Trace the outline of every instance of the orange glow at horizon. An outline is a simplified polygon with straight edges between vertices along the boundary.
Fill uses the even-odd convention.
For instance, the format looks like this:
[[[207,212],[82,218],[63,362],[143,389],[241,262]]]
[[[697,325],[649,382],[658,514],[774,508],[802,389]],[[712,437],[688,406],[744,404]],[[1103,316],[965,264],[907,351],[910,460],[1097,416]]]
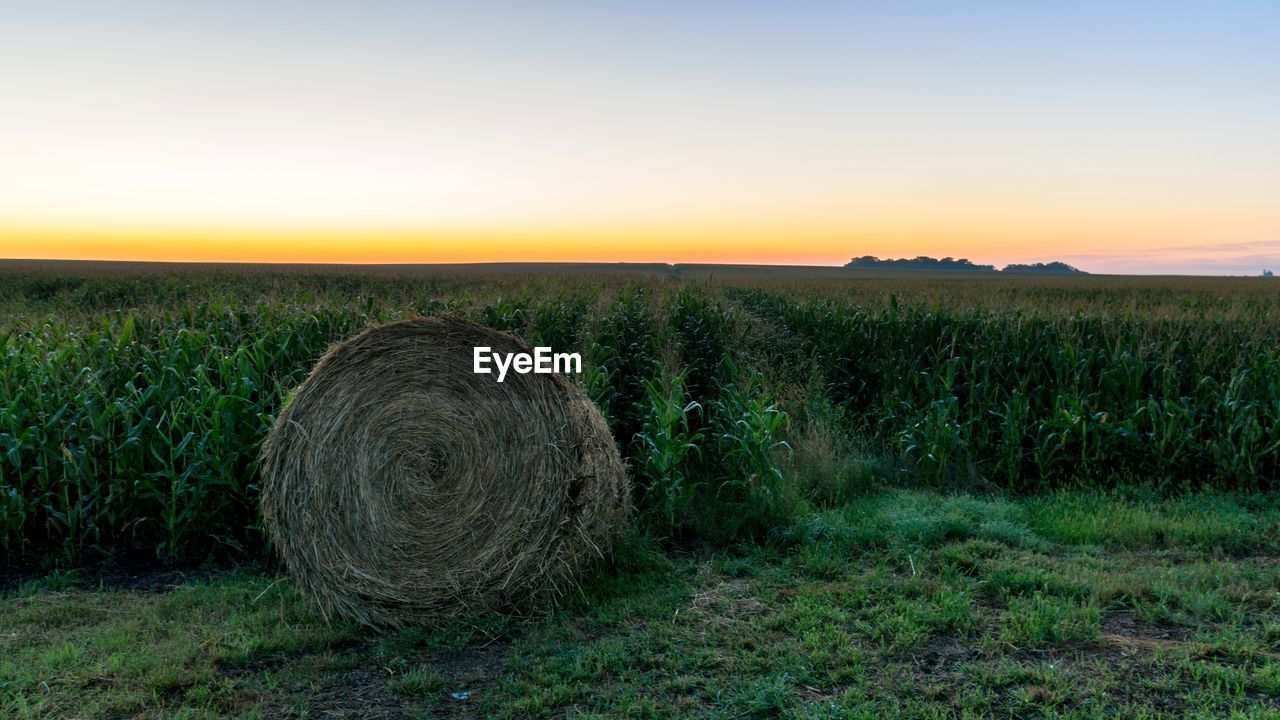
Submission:
[[[737,228],[690,223],[674,226],[633,224],[629,227],[500,228],[413,231],[372,228],[367,231],[222,228],[201,230],[180,227],[74,229],[45,226],[6,228],[0,222],[0,258],[180,262],[334,263],[371,264],[509,262],[639,262],[806,265],[839,265],[856,256],[911,257],[918,255],[965,257],[975,262],[1000,264],[1032,259],[1114,251],[1117,247],[1137,251],[1194,242],[1198,234],[1175,216],[1167,222],[1117,222],[1104,228],[1024,217],[1022,222],[958,224],[948,219],[941,227],[886,222],[847,229],[780,223]],[[1252,229],[1245,222],[1231,229],[1245,234]]]

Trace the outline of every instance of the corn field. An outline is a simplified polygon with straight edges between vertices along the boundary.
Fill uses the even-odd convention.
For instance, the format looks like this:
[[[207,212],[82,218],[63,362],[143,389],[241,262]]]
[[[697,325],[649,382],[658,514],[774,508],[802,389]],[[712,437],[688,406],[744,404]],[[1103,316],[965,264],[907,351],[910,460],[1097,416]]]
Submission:
[[[284,401],[329,344],[373,324],[419,314],[454,313],[585,358],[580,381],[608,419],[633,475],[643,526],[661,537],[730,541],[774,535],[797,506],[821,500],[808,477],[819,470],[794,461],[807,429],[822,420],[882,459],[893,483],[972,483],[1026,493],[1069,484],[1276,489],[1280,478],[1280,287],[1263,280],[1147,280],[1116,278],[957,280],[915,276],[828,280],[676,278],[660,274],[544,276],[300,270],[4,270],[0,274],[0,539],[7,565],[61,565],[128,556],[179,562],[259,556],[265,546],[257,511],[256,459],[260,443]]]

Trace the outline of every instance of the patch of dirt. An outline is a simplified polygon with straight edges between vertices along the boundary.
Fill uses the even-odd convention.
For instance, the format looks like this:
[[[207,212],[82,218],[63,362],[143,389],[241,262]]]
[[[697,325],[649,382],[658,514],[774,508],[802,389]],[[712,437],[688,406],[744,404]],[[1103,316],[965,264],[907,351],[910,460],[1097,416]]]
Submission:
[[[688,611],[692,614],[707,616],[712,619],[730,621],[763,614],[769,611],[768,606],[747,591],[745,582],[740,579],[720,582],[703,588],[693,595]]]
[[[1145,660],[1155,648],[1178,646],[1189,638],[1191,631],[1187,628],[1159,626],[1141,622],[1130,611],[1106,613],[1102,633],[1096,642],[1039,648],[1028,648],[990,656],[975,645],[976,635],[941,634],[933,636],[920,647],[906,655],[907,665],[889,662],[872,675],[878,679],[872,686],[892,687],[904,677],[909,677],[912,690],[932,700],[944,699],[957,689],[981,681],[962,669],[964,665],[983,666],[1002,657],[1025,666],[1050,666],[1076,679],[1071,693],[1061,700],[1054,700],[1057,693],[1038,686],[1018,683],[990,687],[993,710],[1015,713],[1028,711],[1025,702],[1055,704],[1061,709],[1075,706],[1089,695],[1093,679],[1112,678],[1100,684],[1106,687],[1107,699],[1119,707],[1149,705],[1174,717],[1187,708],[1187,697],[1174,695],[1164,696],[1141,690],[1152,670]],[[807,701],[821,701],[835,696],[841,688],[805,688],[800,692]]]
[[[1179,717],[1187,710],[1188,695],[1172,693],[1154,693],[1142,687],[1154,670],[1140,658],[1141,651],[1104,643],[1098,645],[1051,648],[1038,653],[1045,662],[1077,676],[1082,684],[1089,678],[1110,677],[1110,681],[1106,683],[1106,700],[1119,708],[1132,707],[1140,705],[1154,707],[1162,716]]]
[[[398,695],[389,688],[390,676],[368,652],[374,641],[368,640],[361,649],[360,662],[350,669],[325,674],[321,683],[300,688],[294,693],[273,692],[263,698],[259,710],[264,718],[296,718],[300,707],[306,710],[306,717],[339,719],[397,720],[422,717],[426,710],[429,717],[462,718],[480,717],[484,691],[501,672],[510,643],[504,640],[469,646],[461,651],[406,658],[411,666],[425,665],[449,678],[449,684],[435,697],[414,697]],[[274,656],[253,668],[239,668],[240,675],[283,665],[286,658]],[[466,699],[452,698],[453,692],[470,692]]]
[[[769,612],[769,607],[750,592],[749,588],[750,580],[743,578],[725,578],[713,571],[709,561],[704,561],[699,565],[694,584],[696,589],[693,593],[688,607],[681,611],[713,621],[723,621],[728,622]]]
[[[1102,624],[1102,632],[1098,640],[1102,645],[1114,648],[1124,655],[1130,655],[1141,652],[1150,652],[1158,648],[1173,648],[1186,641],[1191,634],[1190,628],[1156,625],[1140,622],[1131,611],[1116,611],[1107,613]]]
[[[510,641],[494,641],[484,644],[472,645],[458,652],[437,654],[428,659],[426,663],[433,665],[437,671],[447,676],[460,678],[483,677],[488,680],[500,673],[510,645]]]
[[[798,690],[799,699],[802,704],[809,705],[816,704],[823,705],[837,701],[844,692],[847,686],[840,685],[824,688],[819,688],[806,685],[802,685]]]
[[[274,692],[259,709],[262,717],[272,719],[297,718],[299,705],[305,709],[305,716],[326,719],[356,718],[370,720],[399,720],[413,717],[411,701],[397,696],[388,689],[386,672],[370,665],[331,675],[323,685],[308,692],[303,699],[293,698],[286,700]]]
[[[215,663],[216,670],[225,677],[235,679],[273,671],[286,664],[297,657],[297,654],[275,653],[270,653],[263,655],[255,656],[246,663],[232,663],[221,661]]]
[[[257,652],[244,663],[234,663],[223,661],[215,662],[215,667],[223,676],[234,679],[275,671],[307,655],[316,653],[316,650],[297,650],[289,652]],[[319,652],[337,654],[349,657],[357,657],[369,644],[368,640],[351,638],[336,642],[327,643]]]
[[[909,655],[916,671],[924,679],[934,682],[953,681],[959,677],[958,667],[962,663],[979,657],[979,651],[972,646],[972,641],[967,641],[956,635],[947,634],[931,637],[922,647]]]

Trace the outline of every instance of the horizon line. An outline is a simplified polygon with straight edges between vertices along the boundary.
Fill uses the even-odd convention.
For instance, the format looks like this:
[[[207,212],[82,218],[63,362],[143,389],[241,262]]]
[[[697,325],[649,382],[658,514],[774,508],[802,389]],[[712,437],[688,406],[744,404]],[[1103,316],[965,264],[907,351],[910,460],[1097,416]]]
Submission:
[[[0,257],[0,267],[21,264],[35,264],[70,265],[80,263],[131,266],[229,266],[285,268],[293,267],[344,268],[479,268],[508,266],[535,267],[576,266],[588,268],[592,266],[608,267],[631,266],[637,267],[698,268],[816,269],[860,273],[901,273],[985,275],[1001,275],[1005,269],[964,268],[960,269],[926,268],[851,268],[844,264],[834,265],[787,263],[639,261],[631,260],[602,261],[560,260],[462,261],[400,261],[396,262],[328,261],[214,260],[180,260],[72,258]],[[1035,277],[1142,277],[1151,278],[1168,277],[1191,278],[1262,278],[1262,274],[1145,273],[1096,272],[1084,270],[1080,273],[1010,273]]]

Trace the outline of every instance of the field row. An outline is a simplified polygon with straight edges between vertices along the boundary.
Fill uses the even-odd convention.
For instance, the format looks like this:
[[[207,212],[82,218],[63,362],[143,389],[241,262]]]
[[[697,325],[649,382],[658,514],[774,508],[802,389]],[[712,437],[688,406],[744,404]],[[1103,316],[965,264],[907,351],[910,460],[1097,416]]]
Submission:
[[[682,283],[648,279],[333,277],[222,273],[165,279],[129,275],[55,281],[47,277],[11,278],[0,301],[12,320],[0,339],[0,541],[10,562],[66,564],[106,554],[139,553],[168,560],[254,555],[264,546],[257,510],[256,460],[260,443],[285,398],[329,344],[369,325],[417,314],[454,313],[562,351],[582,351],[586,366],[579,380],[607,417],[634,476],[643,525],[661,537],[722,542],[776,536],[803,507],[837,502],[854,487],[885,479],[1030,491],[1071,484],[1274,489],[1280,479],[1280,359],[1274,295],[1232,286],[1186,288],[1181,311],[1164,290],[1083,285],[1039,286],[903,283],[887,295],[880,286]],[[1151,302],[1167,311],[1140,317],[1131,312],[1134,302]],[[939,293],[972,299],[938,306]],[[1223,313],[1203,313],[1216,296]]]

